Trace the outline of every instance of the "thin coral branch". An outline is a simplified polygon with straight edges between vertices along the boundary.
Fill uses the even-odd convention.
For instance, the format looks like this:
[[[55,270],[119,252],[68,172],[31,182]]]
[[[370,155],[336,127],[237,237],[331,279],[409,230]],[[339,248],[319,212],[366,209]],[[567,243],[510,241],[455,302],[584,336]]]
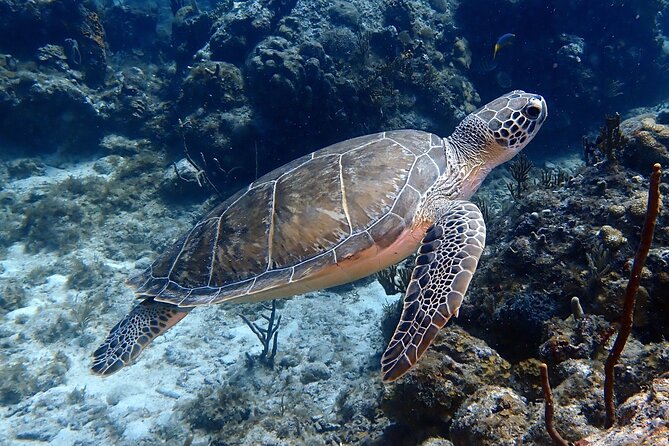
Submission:
[[[206,174],[206,160],[203,153],[200,152],[204,168],[200,167],[193,159],[190,154],[186,142],[185,135],[183,129],[185,125],[179,118],[178,122],[184,148],[184,151],[187,162],[196,170],[196,179],[200,187],[203,187],[203,184],[206,184],[212,188],[219,196],[223,196]],[[180,176],[177,171],[177,175]],[[175,168],[176,171],[176,165]]]
[[[484,198],[480,197],[475,197],[472,201],[480,210],[485,222],[489,225],[491,221],[491,217],[493,216],[493,212],[489,204]]]
[[[385,269],[380,271],[376,274],[376,278],[383,287],[387,295],[393,295],[399,293],[404,293],[410,280],[415,260],[415,255],[412,255],[399,264],[393,265]]]
[[[276,300],[272,300],[272,307],[263,307],[271,312],[269,316],[262,314],[259,316],[267,321],[267,327],[264,328],[251,321],[243,315],[240,315],[246,324],[258,338],[261,342],[263,346],[263,350],[259,357],[262,362],[271,368],[273,365],[277,350],[278,336],[278,332],[281,320],[281,314],[276,318]]]
[[[561,436],[557,431],[554,425],[554,403],[548,375],[548,366],[543,362],[540,366],[541,381],[545,402],[545,425],[548,433],[556,446],[569,446],[569,443],[561,437]]]
[[[640,242],[634,258],[632,269],[625,294],[623,312],[620,329],[605,365],[605,374],[604,393],[606,414],[605,427],[610,428],[615,423],[614,382],[615,378],[614,368],[619,359],[631,332],[633,321],[633,314],[642,271],[652,242],[654,229],[660,206],[660,199],[659,186],[661,171],[660,163],[655,163],[650,180],[648,204],[644,225],[642,229]]]
[[[533,164],[525,154],[521,153],[510,163],[508,169],[512,177],[516,181],[517,187],[517,191],[516,191],[518,198],[522,198],[522,193],[527,190],[527,183],[529,179],[529,174],[533,166]],[[515,200],[514,192],[511,185],[506,184]]]

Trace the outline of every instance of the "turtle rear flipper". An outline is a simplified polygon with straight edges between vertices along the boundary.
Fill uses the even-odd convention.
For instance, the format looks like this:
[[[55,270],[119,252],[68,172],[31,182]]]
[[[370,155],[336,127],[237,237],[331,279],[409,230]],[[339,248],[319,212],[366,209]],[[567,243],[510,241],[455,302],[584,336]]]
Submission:
[[[478,207],[471,202],[456,200],[448,202],[437,221],[426,232],[419,250],[412,276],[405,294],[402,315],[392,339],[382,358],[382,372],[384,382],[394,381],[410,370],[424,353],[439,331],[454,314],[457,318],[459,309],[484,247],[486,230],[484,220]]]
[[[91,367],[92,372],[99,375],[106,376],[113,374],[125,366],[130,364],[153,339],[162,334],[186,316],[192,308],[180,308],[174,305],[156,302],[152,299],[147,299],[137,305],[117,324],[113,327],[104,341],[93,354],[93,363]]]

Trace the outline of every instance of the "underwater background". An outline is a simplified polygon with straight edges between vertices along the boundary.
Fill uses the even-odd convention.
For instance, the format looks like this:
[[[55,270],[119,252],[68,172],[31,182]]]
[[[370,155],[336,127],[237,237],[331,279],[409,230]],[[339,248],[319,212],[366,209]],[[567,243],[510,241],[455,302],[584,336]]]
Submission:
[[[655,162],[669,169],[669,7],[665,1],[571,0],[246,0],[0,0],[0,444],[76,445],[548,445],[539,363],[547,363],[555,401],[555,425],[565,439],[584,445],[669,445],[669,215],[662,208],[638,293],[633,330],[616,371],[617,426],[604,430],[603,362],[616,334],[631,266],[646,214],[649,175]],[[349,285],[265,304],[224,305],[201,308],[151,345],[134,365],[104,380],[89,373],[91,354],[110,329],[131,307],[135,296],[124,280],[141,270],[220,201],[263,174],[315,149],[363,134],[395,129],[421,129],[446,137],[465,116],[487,102],[515,88],[544,95],[551,112],[540,133],[518,158],[492,172],[473,200],[484,212],[488,232],[486,248],[457,319],[450,320],[416,368],[396,383],[382,384],[379,361],[397,320],[409,263]],[[269,358],[251,327],[266,327],[269,318],[277,334],[277,353]],[[659,191],[667,197],[669,180],[663,172]]]

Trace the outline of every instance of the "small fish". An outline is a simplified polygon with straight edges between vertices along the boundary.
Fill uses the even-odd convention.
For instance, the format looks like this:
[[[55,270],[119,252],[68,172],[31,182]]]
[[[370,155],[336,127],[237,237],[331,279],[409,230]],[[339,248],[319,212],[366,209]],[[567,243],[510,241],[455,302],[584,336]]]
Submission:
[[[494,47],[493,59],[495,59],[496,55],[499,51],[501,49],[512,44],[515,38],[515,34],[510,33],[506,33],[499,37]]]

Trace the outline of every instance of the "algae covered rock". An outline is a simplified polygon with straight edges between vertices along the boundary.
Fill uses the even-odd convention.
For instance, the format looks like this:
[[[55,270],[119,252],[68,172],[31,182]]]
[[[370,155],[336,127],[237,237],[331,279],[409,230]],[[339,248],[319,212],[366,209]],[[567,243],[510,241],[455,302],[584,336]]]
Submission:
[[[583,439],[578,443],[590,446],[621,446],[634,444],[640,446],[669,446],[669,425],[667,421],[669,417],[669,377],[660,377],[651,381],[648,389],[631,397],[617,409],[618,424],[610,429],[592,434]]]
[[[62,44],[65,40],[71,41],[69,57],[77,61],[77,68],[84,73],[86,83],[92,86],[99,86],[105,82],[107,71],[106,36],[99,13],[93,2],[81,2],[74,0],[60,0],[31,2],[18,0],[1,0],[0,5],[0,35],[12,37],[0,39],[0,51],[9,51],[22,56],[30,54],[38,48],[48,44]]]
[[[613,333],[611,326],[603,317],[589,314],[577,319],[570,317],[564,320],[557,318],[553,318],[545,324],[543,342],[539,348],[539,354],[543,361],[551,365],[555,365],[570,359],[583,359],[594,358],[598,355],[603,354],[606,343]]]
[[[210,111],[200,108],[189,116],[183,128],[184,135],[188,151],[200,170],[206,173],[209,179],[218,188],[241,186],[240,180],[251,180],[256,177],[258,163],[262,161],[260,149],[257,141],[253,141],[252,137],[254,133],[254,114],[250,107],[243,106],[227,111]]]
[[[302,371],[300,379],[301,383],[306,385],[307,384],[323,380],[329,379],[331,375],[330,369],[322,362],[314,362],[306,365]]]
[[[176,52],[175,59],[179,67],[185,66],[192,57],[207,41],[210,36],[213,20],[210,15],[194,9],[190,6],[184,6],[177,11],[172,22],[172,43]]]
[[[225,62],[205,61],[192,67],[182,86],[182,90],[179,100],[179,108],[183,113],[188,114],[200,107],[207,109],[212,109],[220,111],[225,111],[242,105],[246,102],[243,75],[240,69],[233,65]]]
[[[622,162],[627,165],[641,172],[646,173],[654,163],[659,163],[665,166],[669,166],[669,125],[658,123],[656,117],[651,114],[644,114],[626,120],[621,123],[621,129],[628,140],[622,156]]]
[[[183,117],[182,130],[188,154],[198,167],[218,189],[235,184],[239,180],[257,177],[257,169],[259,158],[257,143],[252,141],[254,126],[254,114],[248,103],[246,95],[244,75],[241,69],[231,63],[216,61],[203,61],[190,67],[190,72],[184,81],[178,101],[178,114]]]
[[[98,128],[103,120],[98,107],[91,99],[86,89],[75,81],[65,78],[48,76],[32,72],[22,71],[16,78],[0,77],[0,85],[5,92],[0,97],[0,131],[12,140],[32,143],[34,151],[53,150],[53,141],[59,142],[66,147],[82,146],[89,147],[95,143],[99,133]]]
[[[61,351],[55,351],[50,358],[45,358],[44,363],[36,366],[31,360],[25,357],[7,357],[4,353],[0,356],[3,366],[0,370],[0,406],[6,406],[15,404],[35,394],[59,385],[65,381],[65,375],[70,367],[70,358]]]
[[[449,440],[438,437],[432,437],[420,443],[420,446],[453,446],[453,443]]]
[[[254,56],[248,60],[246,68],[257,105],[272,115],[278,115],[298,108],[306,92],[304,83],[305,73],[303,64],[304,60],[293,45],[283,37],[269,37],[256,47]],[[268,102],[264,99],[271,93],[273,100]]]
[[[604,245],[609,249],[613,250],[617,250],[627,244],[627,239],[623,235],[621,231],[613,227],[608,225],[604,225],[600,230],[598,235],[599,235]]]
[[[468,446],[472,445],[485,446],[517,445],[519,440],[525,433],[529,427],[527,402],[511,389],[490,385],[476,390],[462,405],[455,415],[450,431],[450,438],[455,446]]]
[[[512,349],[514,345],[521,349],[528,351],[537,345],[542,333],[544,323],[560,313],[558,303],[545,294],[538,292],[532,293],[518,293],[508,297],[495,311],[491,323],[501,333],[505,333],[505,339],[500,344],[507,344]]]
[[[75,25],[75,30],[67,30],[75,36],[72,51],[79,54],[82,70],[85,74],[85,79],[88,84],[92,86],[98,86],[105,83],[108,68],[106,51],[107,47],[105,30],[103,26],[102,21],[98,13],[82,4],[78,6],[79,23]]]
[[[451,325],[439,333],[431,347],[414,370],[410,372],[401,380],[385,389],[383,408],[387,414],[401,423],[417,425],[443,425],[451,420],[463,401],[475,391],[485,385],[503,385],[510,382],[512,366],[482,341],[472,336],[456,325]]]
[[[350,27],[350,28],[355,29],[360,26],[360,14],[358,9],[355,4],[349,1],[341,0],[335,0],[328,10],[329,16],[334,24],[337,24]]]
[[[242,62],[256,44],[266,36],[271,30],[271,25],[275,15],[263,2],[257,1],[245,2],[244,6],[222,15],[216,20],[212,27],[213,33],[209,41],[209,48],[212,59],[236,63]]]
[[[103,22],[106,32],[110,50],[115,51],[122,50],[127,51],[132,49],[143,48],[149,50],[152,45],[155,45],[157,20],[157,10],[153,9],[141,9],[134,7],[121,4],[115,4],[104,11]]]

